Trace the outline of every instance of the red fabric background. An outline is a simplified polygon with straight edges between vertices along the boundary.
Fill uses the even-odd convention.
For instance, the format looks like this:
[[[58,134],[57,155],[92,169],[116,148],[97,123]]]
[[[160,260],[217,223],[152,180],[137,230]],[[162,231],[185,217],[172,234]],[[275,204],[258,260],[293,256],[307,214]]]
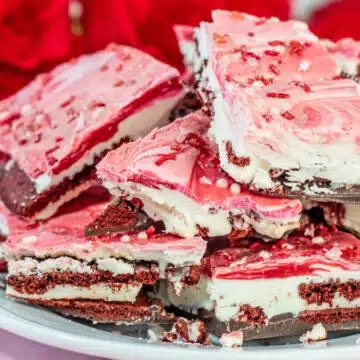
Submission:
[[[360,8],[360,0],[342,0],[340,1],[335,1],[315,12],[309,21],[310,29],[318,35],[319,37],[334,40],[338,40],[345,37],[351,37],[360,41],[360,26],[359,22]]]
[[[80,0],[83,5],[84,11],[81,21],[84,31],[82,36],[74,35],[71,30],[71,23],[68,14],[68,0],[0,0],[0,98],[7,96],[23,86],[38,73],[44,71],[65,60],[82,53],[91,52],[102,48],[112,41],[141,48],[159,58],[179,67],[183,66],[172,29],[173,24],[182,24],[197,25],[199,21],[209,19],[211,10],[218,8],[243,11],[265,16],[277,16],[283,19],[288,18],[289,12],[288,0],[182,0],[178,1],[168,0]]]

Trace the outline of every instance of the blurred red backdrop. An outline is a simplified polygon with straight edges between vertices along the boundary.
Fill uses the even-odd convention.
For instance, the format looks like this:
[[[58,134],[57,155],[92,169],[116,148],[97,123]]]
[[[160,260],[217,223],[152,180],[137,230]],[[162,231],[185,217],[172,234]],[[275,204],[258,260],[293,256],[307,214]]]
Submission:
[[[201,20],[208,20],[212,9],[220,8],[243,11],[262,16],[276,16],[282,19],[288,19],[290,12],[289,0],[182,0],[178,1],[164,0],[72,0],[69,8],[69,0],[0,0],[0,98],[7,96],[22,87],[38,73],[49,69],[61,62],[77,55],[101,49],[111,42],[116,42],[131,45],[144,50],[161,59],[181,68],[182,64],[172,27],[175,24],[197,25]],[[335,39],[350,35],[356,37],[359,32],[357,25],[357,17],[360,7],[359,0],[344,0],[317,12],[316,16],[311,19],[311,28],[321,36]]]

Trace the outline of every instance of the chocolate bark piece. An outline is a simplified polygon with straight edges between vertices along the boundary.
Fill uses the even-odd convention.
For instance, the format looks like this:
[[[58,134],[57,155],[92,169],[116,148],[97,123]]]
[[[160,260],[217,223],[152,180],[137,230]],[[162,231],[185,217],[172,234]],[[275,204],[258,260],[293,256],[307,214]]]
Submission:
[[[198,111],[153,132],[147,136],[132,143],[123,146],[108,154],[97,166],[97,172],[103,183],[116,198],[123,198],[125,193],[128,199],[140,199],[144,205],[144,211],[155,220],[163,221],[166,231],[184,237],[198,235],[205,237],[227,236],[233,241],[246,236],[253,230],[264,236],[271,238],[280,238],[290,231],[299,227],[299,219],[302,207],[300,201],[259,196],[250,191],[246,185],[240,185],[222,171],[219,165],[218,147],[208,135],[211,119],[202,112]]]
[[[206,69],[201,73],[200,90],[206,101],[215,103],[214,110],[212,132],[218,145],[222,168],[238,182],[252,184],[255,191],[265,189],[273,196],[308,197],[350,201],[359,200],[359,189],[353,188],[360,184],[359,171],[354,171],[359,165],[356,146],[357,123],[355,115],[359,100],[356,82],[339,78],[335,59],[309,30],[305,24],[290,22],[275,22],[270,19],[260,19],[241,13],[241,21],[230,12],[213,11],[213,23],[203,23],[197,32],[199,59]],[[225,147],[229,142],[234,153],[229,159]],[[275,171],[282,174],[284,179],[277,179],[272,176]],[[336,151],[337,147],[348,148],[348,153]],[[338,117],[339,107],[344,109],[343,116]],[[213,92],[215,100],[208,97],[208,90]],[[353,125],[349,127],[342,125],[350,121]],[[330,122],[334,125],[330,133],[328,126]]]
[[[86,166],[80,173],[76,174],[74,178],[66,178],[57,186],[52,187],[48,191],[38,194],[32,180],[28,177],[24,171],[20,169],[15,162],[12,167],[5,171],[2,181],[0,183],[0,191],[1,199],[8,209],[14,213],[24,217],[32,217],[46,208],[49,208],[49,212],[53,213],[58,210],[51,210],[51,205],[56,206],[56,202],[60,200],[69,192],[73,191],[75,192],[80,188],[85,191],[92,186],[99,184],[95,174],[95,169],[91,166]]]
[[[139,232],[148,229],[154,222],[142,211],[134,206],[129,202],[123,200],[115,203],[108,206],[103,213],[90,224],[85,227],[85,236],[94,236],[114,232]]]
[[[310,330],[314,324],[321,322],[328,332],[339,332],[343,331],[356,330],[360,329],[360,308],[352,309],[343,309],[335,309],[301,313],[298,317],[294,317],[289,314],[285,314],[271,320],[264,326],[260,327],[256,325],[251,325],[247,323],[232,322],[225,324],[217,319],[213,313],[200,310],[199,317],[207,327],[209,332],[221,337],[222,334],[237,331],[242,331],[244,336],[244,340],[247,341],[258,339],[267,339],[297,335],[301,335]]]
[[[179,74],[177,70],[136,49],[125,46],[110,45],[106,49],[90,55],[84,55],[79,58],[58,66],[48,74],[41,75],[15,95],[0,102],[0,151],[8,151],[15,163],[14,171],[10,172],[1,189],[3,200],[12,210],[22,216],[40,219],[50,218],[62,204],[76,197],[89,186],[82,182],[76,188],[68,182],[81,180],[82,172],[96,163],[107,151],[120,144],[123,139],[133,139],[143,135],[154,127],[165,123],[172,108],[182,97],[182,87],[179,82]],[[46,207],[49,201],[52,207],[51,211]],[[138,73],[138,68],[147,69]],[[13,180],[17,186],[10,186]]]
[[[174,321],[174,316],[168,313],[164,310],[164,306],[160,300],[149,299],[144,293],[140,293],[134,303],[126,302],[109,302],[98,300],[84,300],[78,299],[68,300],[64,299],[58,300],[52,300],[40,299],[26,301],[30,303],[43,306],[59,312],[64,315],[84,319],[101,323],[114,323],[118,324],[125,323],[137,324],[142,323],[170,323]]]
[[[203,259],[198,283],[184,287],[178,294],[168,286],[168,298],[173,305],[183,311],[199,314],[199,318],[204,321],[211,331],[218,327],[217,335],[221,336],[222,332],[243,331],[246,339],[299,334],[305,330],[304,326],[321,322],[326,324],[330,330],[357,329],[360,323],[360,249],[358,239],[352,235],[327,226],[322,223],[308,225],[287,237],[272,243],[266,243],[260,240],[243,239],[231,248],[218,250]],[[287,329],[291,325],[295,329]]]

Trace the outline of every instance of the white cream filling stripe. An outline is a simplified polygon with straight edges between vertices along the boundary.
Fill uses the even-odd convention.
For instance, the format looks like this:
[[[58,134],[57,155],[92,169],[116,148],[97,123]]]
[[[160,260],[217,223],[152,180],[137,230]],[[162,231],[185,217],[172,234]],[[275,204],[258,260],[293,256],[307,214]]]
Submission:
[[[23,274],[22,275],[26,276],[35,274],[39,276],[43,273],[58,271],[65,272],[63,271],[68,271],[80,273],[91,273],[97,270],[94,269],[87,263],[66,256],[62,256],[57,258],[51,258],[40,261],[33,258],[27,257],[21,260],[10,260],[8,264],[8,276]],[[126,274],[134,274],[134,265],[127,263],[120,259],[110,258],[105,259],[97,259],[96,261],[97,269],[111,272],[115,275]]]
[[[140,184],[128,183],[122,183],[118,185],[111,183],[103,183],[114,196],[120,196],[123,189],[133,196],[142,200],[144,204],[144,210],[150,217],[156,221],[162,220],[165,225],[166,231],[170,233],[176,233],[183,237],[195,236],[199,232],[197,225],[208,228],[209,230],[209,236],[221,236],[229,234],[232,230],[232,226],[229,221],[230,216],[241,214],[246,222],[254,227],[258,233],[274,238],[280,238],[287,232],[299,227],[299,217],[288,219],[266,219],[262,218],[258,221],[246,215],[245,210],[237,209],[231,210],[220,210],[215,214],[210,213],[209,206],[205,206],[196,202],[182,193],[177,191],[171,190],[163,186],[159,186],[160,190],[147,187]],[[245,228],[243,224],[238,224],[239,229]]]
[[[101,284],[89,286],[88,288],[69,285],[57,285],[43,294],[32,294],[20,293],[15,290],[11,286],[7,286],[6,292],[7,296],[11,296],[24,299],[41,299],[46,300],[69,299],[86,299],[125,302],[135,302],[136,298],[142,287],[142,284],[135,283],[133,284],[125,284],[113,289],[104,283],[99,283]]]

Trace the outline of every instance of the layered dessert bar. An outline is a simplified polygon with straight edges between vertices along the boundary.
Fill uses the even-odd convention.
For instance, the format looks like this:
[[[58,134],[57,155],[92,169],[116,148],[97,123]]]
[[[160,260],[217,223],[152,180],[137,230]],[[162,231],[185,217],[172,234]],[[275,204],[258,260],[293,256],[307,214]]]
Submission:
[[[239,241],[237,247],[219,250],[203,260],[203,268],[200,280],[197,285],[186,287],[179,296],[169,287],[169,299],[176,307],[189,314],[195,314],[207,325],[209,330],[220,337],[224,333],[243,331],[244,340],[302,334],[311,328],[313,324],[322,323],[327,330],[359,329],[360,325],[360,265],[359,240],[350,234],[320,225],[315,225],[296,232],[290,236],[269,244],[262,241],[253,242],[248,239]]]
[[[195,36],[199,61],[202,65],[202,70],[199,89],[204,88],[213,92],[225,91],[223,82],[228,74],[218,73],[218,67],[223,66],[223,62],[234,69],[236,77],[246,77],[238,80],[245,80],[244,85],[251,85],[255,81],[262,81],[266,79],[274,82],[295,80],[307,82],[315,76],[331,77],[338,74],[335,60],[328,52],[324,45],[320,44],[317,37],[310,32],[306,24],[298,21],[285,21],[281,22],[276,18],[261,18],[243,13],[216,10],[212,12],[213,23],[202,22],[195,32]]]
[[[297,200],[282,199],[254,194],[244,185],[239,185],[220,169],[217,146],[207,135],[210,125],[210,118],[200,110],[152,132],[147,136],[132,143],[126,144],[108,154],[97,166],[98,175],[115,198],[140,201],[143,210],[153,221],[163,223],[166,231],[184,237],[199,235],[208,238],[225,236],[232,240],[244,237],[253,231],[260,236],[271,238],[281,238],[290,231],[299,227],[299,221],[302,208],[301,203]]]
[[[219,148],[221,167],[238,182],[251,184],[254,190],[265,190],[277,195],[291,195],[322,196],[337,195],[341,198],[356,196],[356,185],[360,183],[357,134],[358,130],[356,116],[359,100],[357,84],[353,81],[339,78],[339,70],[334,57],[308,29],[305,25],[298,22],[279,22],[272,19],[257,19],[245,14],[222,12],[214,12],[214,22],[201,24],[197,32],[198,52],[204,64],[200,84],[200,90],[212,111],[213,116],[212,133]]]
[[[101,322],[130,323],[173,320],[173,316],[166,313],[162,302],[150,296],[160,278],[175,276],[178,269],[189,269],[193,266],[198,266],[205,252],[206,243],[198,237],[184,239],[168,234],[156,234],[152,228],[139,233],[129,232],[109,232],[97,236],[93,235],[85,236],[85,228],[96,221],[109,204],[109,198],[96,196],[86,193],[63,207],[59,214],[46,222],[28,226],[26,231],[17,231],[12,229],[5,244],[9,254],[7,285],[6,294],[14,298],[45,306],[65,314]],[[119,227],[122,219],[117,219]],[[103,227],[107,224],[102,220]]]
[[[5,174],[0,185],[0,192],[4,203],[13,212],[25,217],[43,219],[51,217],[62,204],[74,198],[94,184],[94,175],[92,166],[109,150],[125,142],[143,135],[154,127],[165,123],[172,108],[180,100],[182,93],[177,70],[136,49],[124,46],[112,45],[104,50],[90,55],[86,55],[57,67],[50,73],[40,75],[24,89],[9,99],[0,102],[0,150],[8,152],[13,159],[7,163]]]

